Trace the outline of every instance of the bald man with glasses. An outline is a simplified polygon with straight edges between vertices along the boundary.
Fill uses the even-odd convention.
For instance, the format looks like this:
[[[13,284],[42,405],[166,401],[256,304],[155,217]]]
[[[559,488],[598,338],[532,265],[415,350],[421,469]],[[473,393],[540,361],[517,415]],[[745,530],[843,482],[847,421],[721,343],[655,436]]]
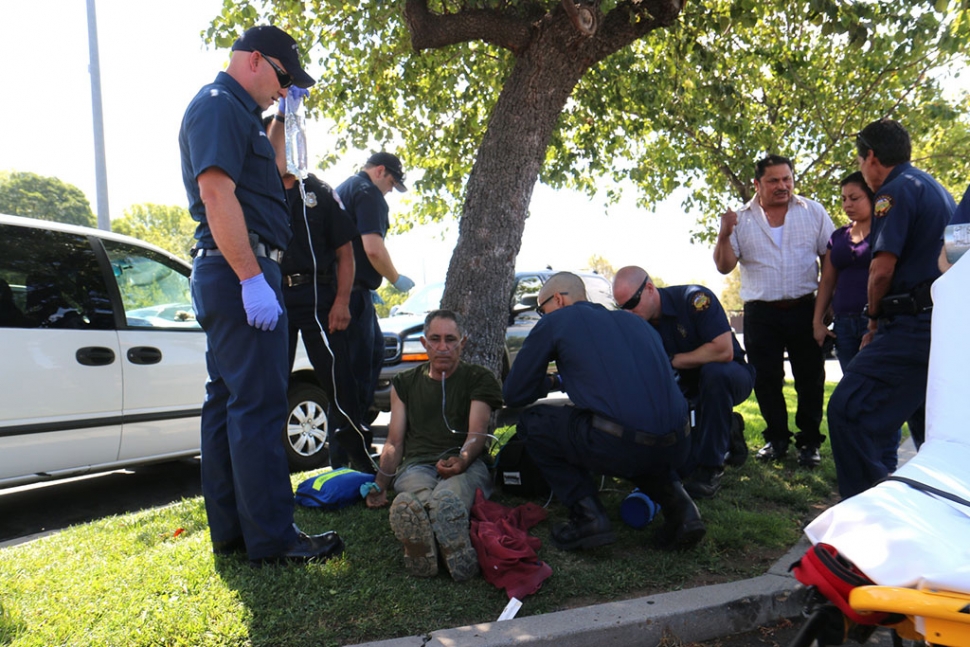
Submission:
[[[615,542],[615,537],[591,474],[604,474],[628,479],[663,507],[664,523],[658,538],[661,547],[683,549],[696,545],[706,532],[697,507],[684,489],[676,472],[688,457],[690,446],[687,405],[678,387],[658,333],[642,319],[625,312],[617,312],[587,301],[583,279],[565,271],[551,276],[537,295],[538,310],[542,316],[526,339],[504,384],[506,405],[519,408],[546,396],[555,385],[565,390],[573,404],[567,406],[535,405],[522,412],[516,425],[528,451],[554,493],[570,512],[570,520],[556,525],[551,532],[552,543],[561,550],[589,549]],[[558,379],[546,374],[550,361],[556,361]]]
[[[672,367],[679,375],[678,383],[682,392],[695,409],[696,417],[690,458],[682,468],[681,476],[686,477],[685,488],[693,498],[711,498],[719,491],[725,464],[742,465],[747,457],[743,418],[732,409],[750,396],[754,382],[754,369],[745,361],[744,352],[734,335],[722,306],[713,292],[701,285],[686,285],[657,288],[645,270],[634,265],[618,270],[613,285],[613,294],[622,309],[633,313],[651,324],[659,332]]]

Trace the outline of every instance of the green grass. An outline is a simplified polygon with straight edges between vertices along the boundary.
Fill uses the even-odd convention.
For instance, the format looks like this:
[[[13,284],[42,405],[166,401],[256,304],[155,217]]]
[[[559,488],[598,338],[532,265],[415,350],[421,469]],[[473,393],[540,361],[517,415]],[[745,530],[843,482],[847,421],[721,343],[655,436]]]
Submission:
[[[403,572],[400,547],[387,525],[387,510],[371,511],[360,505],[333,513],[297,508],[297,523],[310,533],[336,529],[348,545],[343,557],[324,564],[253,570],[243,558],[213,558],[201,497],[158,509],[99,520],[30,543],[0,550],[0,645],[20,646],[77,645],[336,645],[425,633],[438,629],[495,620],[508,601],[504,593],[479,578],[458,585],[443,574],[428,581],[409,577]],[[835,469],[826,443],[821,467],[813,471],[796,468],[794,455],[781,464],[760,464],[752,459],[740,468],[729,468],[715,500],[698,502],[709,531],[706,540],[691,552],[671,554],[655,550],[648,544],[657,522],[640,531],[628,528],[619,520],[619,503],[632,487],[626,482],[605,479],[602,497],[612,516],[619,540],[614,545],[587,552],[563,553],[548,544],[549,521],[541,523],[533,532],[544,541],[538,556],[552,566],[553,574],[538,593],[526,599],[520,617],[640,595],[750,577],[761,574],[797,540],[805,523],[834,501]],[[760,446],[763,424],[753,398],[738,408],[745,417],[747,442],[753,450]],[[555,502],[549,507],[550,521],[564,518],[567,512]],[[793,417],[795,394],[788,385],[785,391]],[[503,504],[518,505],[522,499],[497,497]],[[294,475],[294,485],[306,475]]]

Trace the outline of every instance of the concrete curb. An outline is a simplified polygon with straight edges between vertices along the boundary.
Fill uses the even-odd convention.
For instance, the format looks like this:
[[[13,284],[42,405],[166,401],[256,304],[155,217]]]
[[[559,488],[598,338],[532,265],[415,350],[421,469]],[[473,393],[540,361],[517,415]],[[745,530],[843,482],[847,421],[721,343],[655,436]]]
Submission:
[[[584,647],[595,644],[616,647],[636,647],[653,644],[669,644],[669,640],[680,642],[697,642],[753,630],[763,624],[799,615],[803,607],[805,590],[788,572],[788,567],[803,555],[811,544],[804,537],[764,575],[746,580],[666,593],[535,616],[435,631],[428,636],[414,636],[361,644],[360,647],[490,647],[526,645],[530,647]]]

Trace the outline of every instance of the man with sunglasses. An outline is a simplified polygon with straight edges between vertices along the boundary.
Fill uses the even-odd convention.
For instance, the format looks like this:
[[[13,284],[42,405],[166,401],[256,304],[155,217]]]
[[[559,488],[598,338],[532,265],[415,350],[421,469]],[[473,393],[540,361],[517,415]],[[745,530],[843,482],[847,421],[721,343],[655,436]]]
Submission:
[[[618,270],[613,283],[613,294],[622,309],[633,313],[650,323],[659,332],[672,367],[678,372],[680,390],[695,407],[697,419],[693,430],[691,456],[680,471],[681,476],[689,477],[683,486],[693,498],[712,498],[719,489],[725,462],[741,466],[747,457],[743,418],[732,409],[750,396],[754,382],[754,369],[745,362],[744,355],[718,299],[708,288],[698,285],[686,285],[657,288],[644,269],[633,265]]]
[[[401,161],[396,155],[386,152],[377,152],[369,157],[362,170],[339,185],[336,191],[347,212],[356,223],[360,236],[354,243],[356,273],[350,302],[351,316],[350,337],[351,359],[358,388],[359,411],[365,414],[371,407],[384,356],[384,341],[374,304],[379,298],[376,292],[385,277],[397,290],[408,292],[415,285],[411,279],[397,271],[384,242],[389,226],[389,208],[385,197],[393,188],[402,193],[407,190]]]
[[[218,555],[247,554],[252,564],[325,559],[342,551],[343,543],[334,532],[309,537],[295,528],[293,516],[294,499],[280,435],[287,415],[288,347],[287,317],[282,307],[280,258],[290,236],[286,198],[274,150],[264,130],[261,115],[294,84],[306,88],[315,83],[300,65],[296,41],[274,26],[259,26],[248,30],[234,43],[228,68],[202,89],[186,108],[179,135],[183,178],[192,217],[198,222],[191,283],[192,301],[199,321],[206,334],[208,378],[201,422],[202,485],[213,550]]]
[[[740,295],[744,305],[744,339],[748,360],[756,370],[754,389],[766,427],[763,433],[766,444],[757,453],[758,460],[781,461],[787,454],[792,435],[788,426],[788,412],[783,390],[785,377],[784,364],[786,350],[793,375],[798,401],[795,422],[799,430],[795,437],[798,465],[813,468],[820,463],[819,447],[825,438],[820,432],[824,391],[825,367],[822,351],[815,341],[813,324],[815,292],[818,288],[820,260],[826,253],[828,241],[835,226],[821,204],[794,193],[794,174],[791,159],[778,155],[768,155],[756,163],[754,184],[756,191],[754,198],[735,212],[729,208],[723,215],[714,251],[715,266],[724,275],[740,265],[741,285]]]
[[[570,510],[570,520],[556,525],[551,532],[552,543],[561,550],[589,549],[612,543],[616,539],[603,506],[597,495],[598,484],[591,474],[603,474],[629,479],[662,507],[665,522],[658,536],[661,547],[683,549],[696,545],[707,532],[696,506],[684,489],[676,472],[688,458],[690,445],[687,404],[678,387],[658,333],[648,323],[630,313],[613,311],[587,300],[583,279],[567,271],[550,276],[538,294],[539,311],[543,314],[526,339],[504,383],[506,405],[519,408],[546,396],[555,385],[566,390],[571,406],[535,405],[521,412],[517,426],[529,454],[560,501]],[[547,375],[550,361],[556,361],[558,378]]]

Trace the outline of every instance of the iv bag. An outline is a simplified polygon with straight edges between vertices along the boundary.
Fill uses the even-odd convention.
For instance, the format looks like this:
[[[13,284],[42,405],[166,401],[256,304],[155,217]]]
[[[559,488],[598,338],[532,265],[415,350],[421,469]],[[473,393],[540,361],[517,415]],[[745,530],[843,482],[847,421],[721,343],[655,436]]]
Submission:
[[[285,143],[287,172],[302,180],[308,176],[308,169],[305,127],[305,114],[302,97],[298,98],[289,93],[285,99]]]

